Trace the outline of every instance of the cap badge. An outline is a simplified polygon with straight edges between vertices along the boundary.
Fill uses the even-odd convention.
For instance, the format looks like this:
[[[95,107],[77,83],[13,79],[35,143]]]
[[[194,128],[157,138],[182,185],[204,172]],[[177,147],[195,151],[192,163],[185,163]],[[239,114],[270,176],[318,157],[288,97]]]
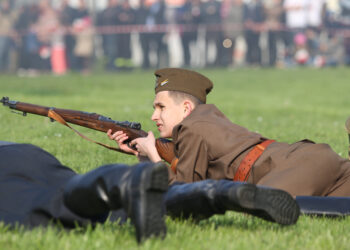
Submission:
[[[168,79],[165,80],[160,83],[160,86],[163,86],[168,83]]]

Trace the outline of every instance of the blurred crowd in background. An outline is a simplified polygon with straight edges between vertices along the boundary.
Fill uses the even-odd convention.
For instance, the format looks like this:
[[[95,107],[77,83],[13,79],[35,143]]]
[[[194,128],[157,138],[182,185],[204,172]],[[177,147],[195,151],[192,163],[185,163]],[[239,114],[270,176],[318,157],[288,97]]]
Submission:
[[[104,6],[98,6],[94,0],[54,0],[30,1],[0,0],[0,71],[4,73],[17,73],[21,75],[34,75],[40,73],[64,74],[73,71],[88,73],[95,69],[101,69],[109,71],[119,71],[165,67],[207,68],[212,67],[277,67],[284,68],[300,66],[309,67],[333,67],[339,65],[350,65],[350,0],[202,0],[180,0],[176,1],[158,0],[107,0]]]

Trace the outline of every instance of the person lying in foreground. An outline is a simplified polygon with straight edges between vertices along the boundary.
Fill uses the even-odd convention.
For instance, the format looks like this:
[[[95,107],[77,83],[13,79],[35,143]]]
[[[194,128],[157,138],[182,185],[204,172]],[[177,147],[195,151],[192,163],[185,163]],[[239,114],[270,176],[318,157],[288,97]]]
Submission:
[[[161,137],[172,138],[177,162],[168,168],[169,174],[169,184],[180,183],[186,183],[184,187],[190,183],[196,183],[200,181],[213,180],[227,181],[231,183],[246,183],[285,191],[300,200],[305,208],[314,205],[315,197],[349,197],[350,193],[350,161],[341,157],[326,144],[315,143],[307,139],[290,144],[269,139],[258,133],[249,130],[232,122],[213,104],[206,104],[206,97],[213,87],[212,81],[198,72],[177,68],[164,68],[156,71],[155,97],[153,103],[154,111],[151,118],[156,124]],[[155,147],[155,137],[151,131],[147,137],[134,139],[131,144],[136,150],[130,148],[122,142],[129,138],[122,131],[118,131],[113,134],[109,130],[108,134],[109,138],[116,141],[121,149],[134,154],[139,157],[144,157],[153,162],[160,162],[161,159]],[[328,204],[321,213],[333,213],[333,209],[337,210],[342,203],[336,198],[321,199],[321,203]],[[347,199],[341,199],[345,204],[349,204]]]
[[[173,185],[168,188],[168,173],[167,166],[162,162],[144,162],[131,166],[120,164],[111,164],[102,166],[83,174],[78,174],[71,169],[63,165],[51,154],[36,146],[29,144],[20,144],[0,141],[0,221],[9,226],[23,225],[28,228],[40,226],[46,226],[57,222],[65,228],[71,228],[105,222],[111,214],[113,221],[120,219],[124,221],[129,217],[135,228],[137,241],[140,242],[153,236],[164,238],[166,234],[165,213],[176,218],[186,218],[191,217],[196,220],[207,218],[215,214],[222,214],[229,210],[244,212],[263,219],[285,225],[295,224],[299,216],[299,208],[296,202],[288,193],[281,190],[259,187],[251,184],[209,180],[185,185]]]
[[[57,222],[65,228],[74,228],[78,225],[83,226],[105,222],[111,210],[122,209],[127,217],[131,219],[136,231],[136,237],[139,242],[152,236],[166,236],[166,226],[164,220],[163,197],[167,188],[168,175],[167,170],[163,163],[141,163],[131,167],[123,164],[113,164],[102,166],[87,173],[79,175],[71,169],[63,165],[51,154],[36,146],[29,144],[20,144],[0,141],[0,221],[9,226],[24,225],[27,229],[39,226],[45,226]]]

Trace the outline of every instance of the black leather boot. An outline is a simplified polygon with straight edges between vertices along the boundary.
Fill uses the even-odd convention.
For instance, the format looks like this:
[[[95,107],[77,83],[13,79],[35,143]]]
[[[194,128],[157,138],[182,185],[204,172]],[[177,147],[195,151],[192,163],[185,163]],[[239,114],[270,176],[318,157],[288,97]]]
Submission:
[[[299,207],[295,200],[286,192],[281,190],[258,186],[252,184],[222,180],[218,181],[212,180],[207,180],[188,184],[184,184],[174,185],[170,187],[166,195],[165,201],[168,214],[175,217],[187,217],[191,216],[195,219],[200,219],[207,218],[215,214],[222,214],[229,210],[247,213],[264,219],[284,225],[290,225],[296,223],[300,213]]]
[[[166,226],[164,220],[164,216],[165,210],[163,206],[163,198],[168,186],[168,173],[167,166],[162,163],[141,163],[131,167],[126,165],[108,165],[100,167],[83,175],[74,176],[67,184],[64,189],[64,200],[67,207],[75,213],[81,216],[89,218],[95,218],[116,209],[123,208],[134,225],[136,229],[136,235],[138,242],[151,236],[165,236],[166,232]]]

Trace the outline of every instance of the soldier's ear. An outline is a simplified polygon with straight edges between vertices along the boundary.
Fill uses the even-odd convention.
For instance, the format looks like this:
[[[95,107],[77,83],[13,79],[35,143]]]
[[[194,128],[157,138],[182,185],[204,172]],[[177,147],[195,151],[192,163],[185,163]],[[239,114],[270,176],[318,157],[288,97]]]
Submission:
[[[183,110],[184,108],[183,115],[184,115],[183,118],[187,117],[193,110],[194,108],[194,104],[189,100],[185,100],[183,103]]]

